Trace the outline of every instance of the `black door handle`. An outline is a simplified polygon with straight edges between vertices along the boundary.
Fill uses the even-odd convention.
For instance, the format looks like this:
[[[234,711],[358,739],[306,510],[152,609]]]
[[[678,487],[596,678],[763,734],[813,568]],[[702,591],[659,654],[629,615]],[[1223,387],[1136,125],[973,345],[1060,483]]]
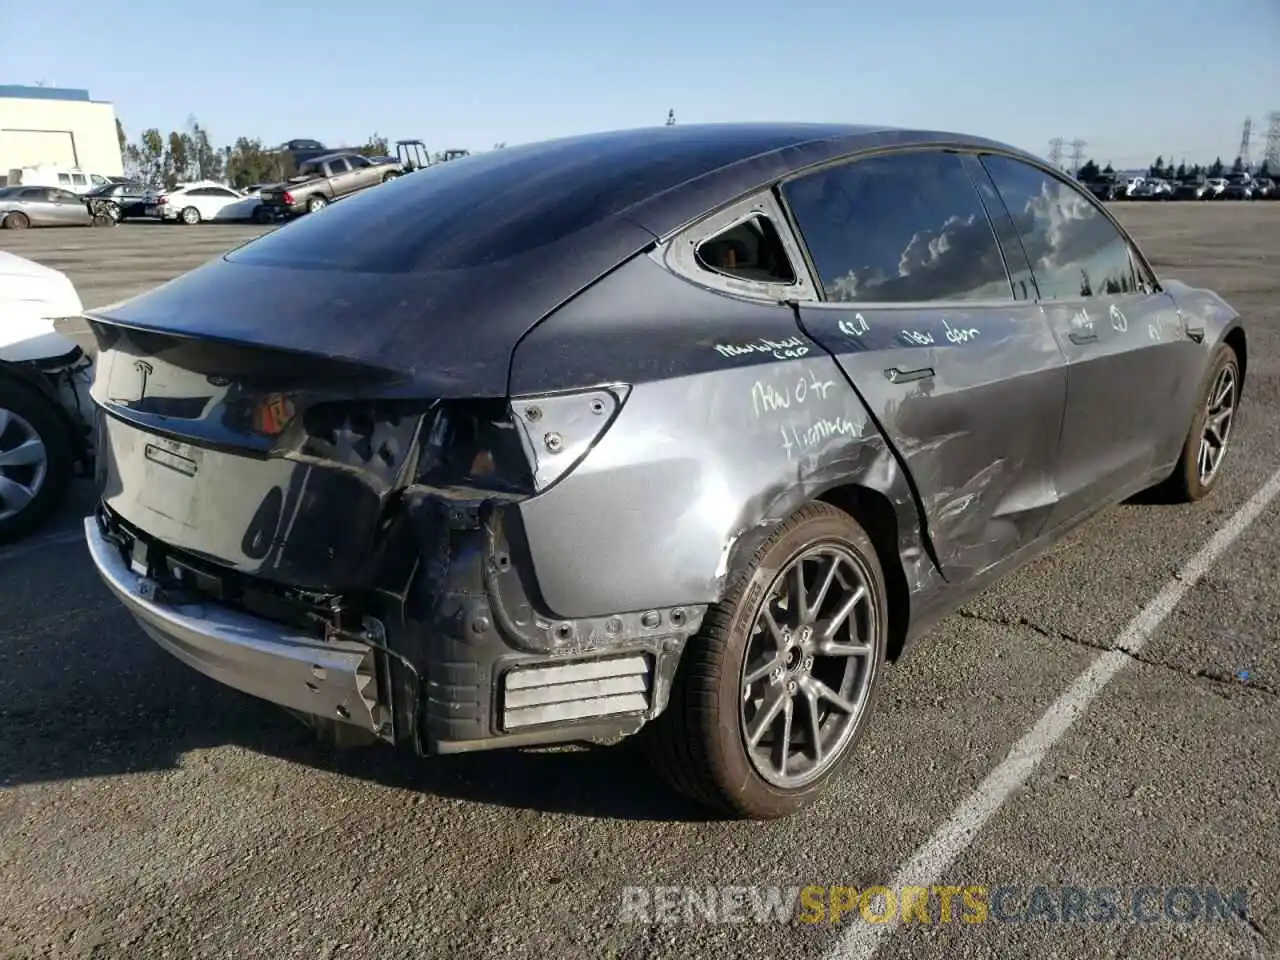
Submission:
[[[1092,331],[1085,332],[1079,331],[1074,331],[1069,334],[1070,339],[1073,343],[1082,344],[1097,342],[1099,338],[1097,333]]]
[[[897,368],[891,368],[884,370],[884,374],[891,382],[898,383],[910,382],[919,380],[932,378],[935,374],[932,367],[923,367],[917,369],[904,371]]]

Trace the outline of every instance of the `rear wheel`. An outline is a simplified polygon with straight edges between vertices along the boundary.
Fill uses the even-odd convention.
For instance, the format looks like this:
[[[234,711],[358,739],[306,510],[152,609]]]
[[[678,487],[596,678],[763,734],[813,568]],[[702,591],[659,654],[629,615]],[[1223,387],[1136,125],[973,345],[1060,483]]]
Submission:
[[[676,677],[668,707],[640,736],[652,765],[677,791],[732,815],[757,819],[784,817],[812,803],[851,754],[868,717],[885,654],[886,594],[881,567],[869,538],[852,517],[826,504],[812,502],[793,515],[760,547],[718,604],[709,611],[699,634],[692,639]]]
[[[394,172],[389,172],[383,176],[382,183],[386,183],[398,178],[401,174]]]
[[[5,228],[12,229],[26,229],[30,224],[29,218],[24,214],[20,212],[10,212],[4,219],[2,224]]]
[[[195,225],[201,223],[201,215],[198,209],[193,206],[187,206],[180,213],[180,218],[183,223],[187,225]]]
[[[1166,492],[1179,502],[1195,502],[1208,495],[1217,483],[1233,430],[1240,394],[1240,378],[1239,361],[1233,349],[1226,343],[1216,349],[1177,467],[1165,483]]]
[[[72,475],[74,460],[72,440],[67,427],[50,400],[26,384],[0,377],[0,542],[9,542],[30,532],[60,505]]]
[[[308,200],[306,209],[308,213],[315,213],[325,208],[328,204],[327,199],[321,196],[313,196]]]

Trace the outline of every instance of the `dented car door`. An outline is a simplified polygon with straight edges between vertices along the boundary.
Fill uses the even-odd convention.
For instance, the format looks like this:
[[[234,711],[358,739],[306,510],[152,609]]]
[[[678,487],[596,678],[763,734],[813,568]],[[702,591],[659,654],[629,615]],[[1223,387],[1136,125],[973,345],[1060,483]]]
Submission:
[[[780,189],[805,242],[824,302],[797,306],[804,330],[833,354],[911,475],[941,571],[952,582],[967,579],[1035,540],[1057,503],[1058,440],[1065,409],[1067,361],[1039,307],[1023,290],[1015,290],[983,204],[959,156],[944,151],[918,150],[856,160],[787,182]]]

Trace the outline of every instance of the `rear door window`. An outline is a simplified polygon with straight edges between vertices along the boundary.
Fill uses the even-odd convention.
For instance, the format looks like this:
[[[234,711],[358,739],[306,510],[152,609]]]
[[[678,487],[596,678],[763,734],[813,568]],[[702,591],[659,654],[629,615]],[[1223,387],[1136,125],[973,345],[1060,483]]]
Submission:
[[[809,251],[827,301],[875,303],[1012,300],[1013,294],[996,237],[976,191],[958,155],[940,151],[918,151],[851,161],[785,183],[781,189]]]

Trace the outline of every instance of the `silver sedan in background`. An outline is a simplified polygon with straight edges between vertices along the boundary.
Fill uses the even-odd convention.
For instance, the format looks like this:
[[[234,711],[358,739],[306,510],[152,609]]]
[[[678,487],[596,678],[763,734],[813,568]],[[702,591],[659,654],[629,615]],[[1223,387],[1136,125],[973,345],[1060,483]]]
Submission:
[[[70,191],[54,187],[28,186],[0,188],[0,226],[10,229],[23,229],[30,226],[91,226],[95,221],[84,198]]]

